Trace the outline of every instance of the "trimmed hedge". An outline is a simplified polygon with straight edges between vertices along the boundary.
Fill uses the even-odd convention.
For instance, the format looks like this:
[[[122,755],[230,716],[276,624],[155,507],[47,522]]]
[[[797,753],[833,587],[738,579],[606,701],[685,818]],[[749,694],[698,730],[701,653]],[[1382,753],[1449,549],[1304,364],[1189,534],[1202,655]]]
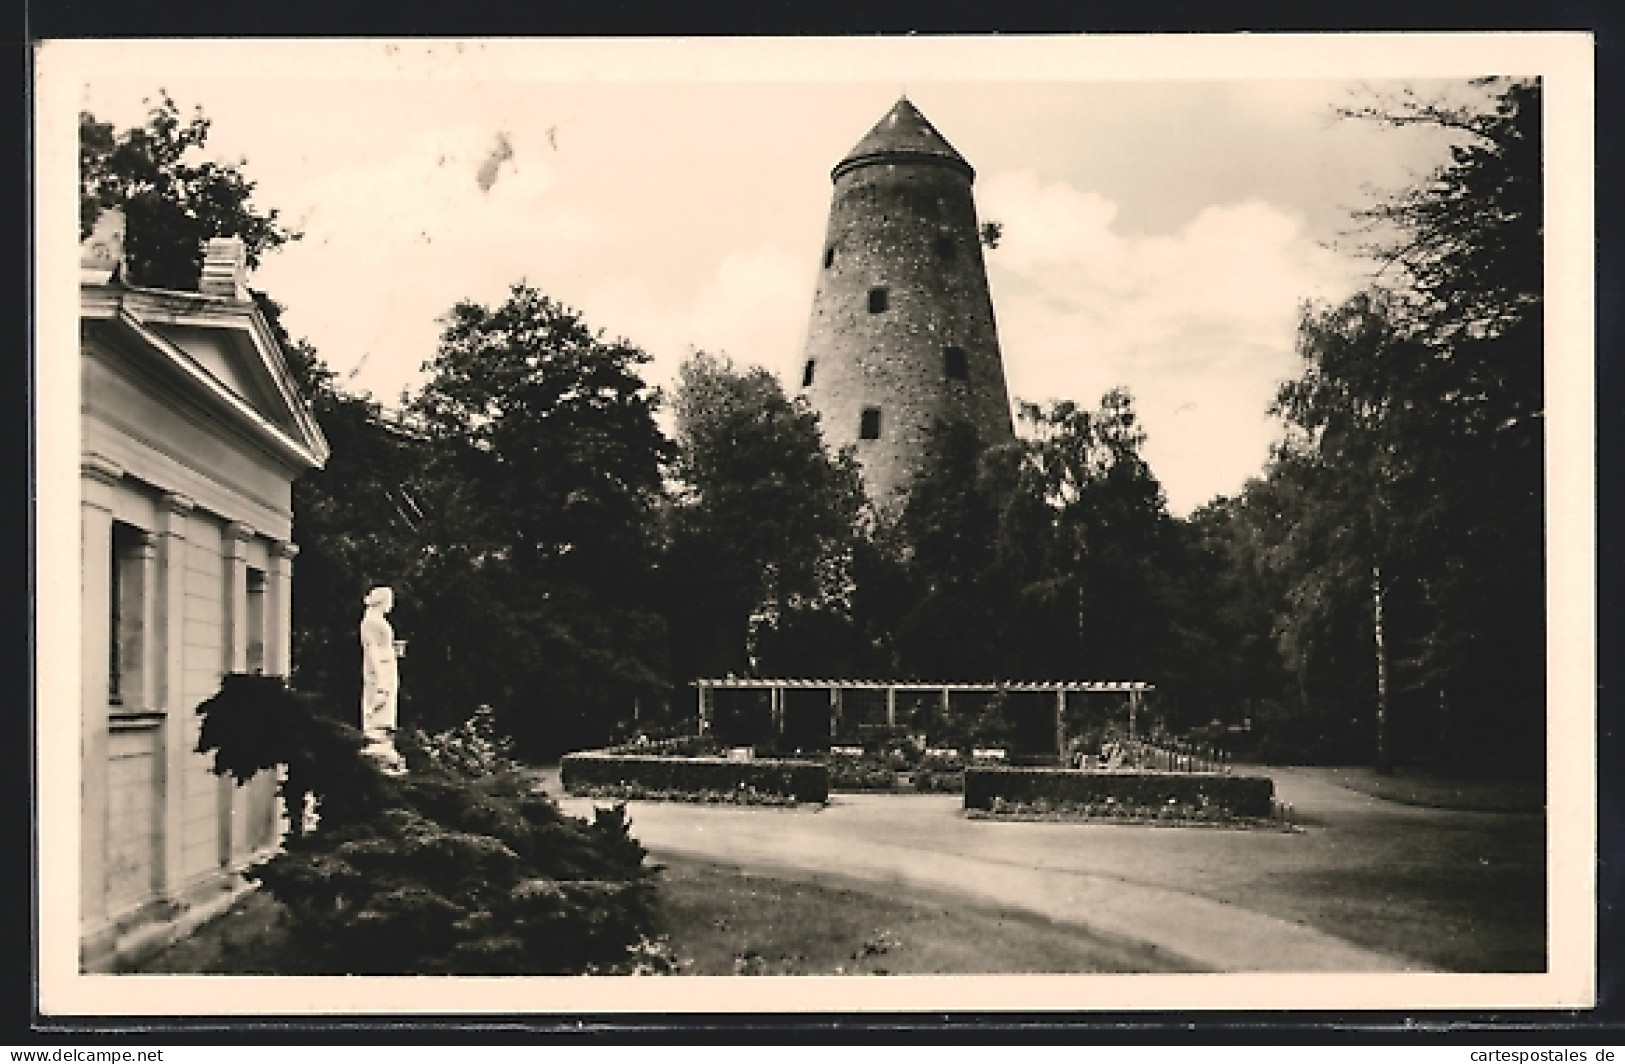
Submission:
[[[746,786],[760,792],[786,795],[802,802],[825,803],[829,795],[829,771],[826,765],[808,761],[781,759],[760,759],[736,762],[717,757],[677,757],[625,754],[590,751],[564,755],[561,761],[561,783],[568,794],[581,794],[592,788],[636,784],[653,791],[697,792],[730,791]]]
[[[1238,817],[1269,817],[1272,808],[1273,782],[1270,778],[1210,773],[1176,773],[1072,770],[1068,769],[970,767],[965,772],[964,808],[991,811],[996,797],[1015,802],[1051,801],[1081,804],[1105,802],[1109,798],[1125,806],[1154,808],[1172,803],[1199,806],[1205,802]]]

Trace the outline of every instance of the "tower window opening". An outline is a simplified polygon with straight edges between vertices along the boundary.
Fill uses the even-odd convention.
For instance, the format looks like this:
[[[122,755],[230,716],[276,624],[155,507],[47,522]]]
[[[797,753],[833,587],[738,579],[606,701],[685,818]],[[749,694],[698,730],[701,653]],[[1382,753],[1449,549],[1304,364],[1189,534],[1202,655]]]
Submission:
[[[876,440],[880,439],[881,411],[879,407],[867,407],[862,410],[860,422],[860,439],[867,440]]]
[[[810,387],[814,381],[815,367],[815,360],[810,359],[805,362],[802,378],[802,388]]]
[[[956,249],[952,238],[946,234],[938,234],[935,239],[934,244],[936,254],[941,260],[950,261],[955,257]]]
[[[870,313],[881,313],[887,310],[888,304],[888,290],[883,287],[870,288],[868,295],[868,309]]]
[[[826,248],[823,265],[825,269],[831,268],[834,262],[835,256],[835,249],[832,245]]]
[[[963,348],[955,346],[944,347],[943,353],[944,359],[944,373],[947,379],[964,381],[968,379],[968,364],[967,353]]]

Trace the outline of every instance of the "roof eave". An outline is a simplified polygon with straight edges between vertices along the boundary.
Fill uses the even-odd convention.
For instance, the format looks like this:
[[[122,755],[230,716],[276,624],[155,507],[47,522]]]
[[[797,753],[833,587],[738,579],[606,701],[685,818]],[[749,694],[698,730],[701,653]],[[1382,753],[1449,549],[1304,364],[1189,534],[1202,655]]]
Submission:
[[[906,150],[882,150],[846,157],[831,170],[832,182],[857,169],[870,166],[883,165],[939,166],[957,171],[969,181],[974,183],[975,169],[961,157]]]
[[[307,407],[290,388],[291,380],[276,343],[257,308],[251,304],[238,308],[222,305],[234,302],[206,296],[157,290],[119,289],[103,286],[81,287],[81,315],[87,319],[105,321],[163,357],[193,392],[233,414],[232,420],[279,458],[298,467],[313,469],[325,466],[331,448]],[[206,324],[246,332],[273,377],[300,430],[298,439],[281,429],[201,367],[191,356],[150,328],[139,313],[141,300],[130,296],[156,296],[171,310],[183,306],[245,311],[247,322],[215,321]],[[268,342],[279,357],[266,358]]]

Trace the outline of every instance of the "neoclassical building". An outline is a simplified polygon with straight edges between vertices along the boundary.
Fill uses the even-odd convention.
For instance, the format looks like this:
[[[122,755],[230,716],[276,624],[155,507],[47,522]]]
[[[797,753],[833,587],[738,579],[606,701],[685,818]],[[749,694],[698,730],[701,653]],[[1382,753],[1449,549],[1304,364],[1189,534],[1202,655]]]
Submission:
[[[195,710],[228,671],[288,673],[293,542],[290,486],[297,476],[326,462],[328,446],[291,378],[283,351],[246,289],[243,248],[237,240],[210,240],[198,292],[133,287],[122,280],[122,218],[109,211],[82,249],[80,291],[82,616],[80,935],[82,968],[104,970],[160,941],[169,929],[216,909],[241,886],[241,868],[278,845],[280,830],[274,780],[267,774],[242,786],[210,773],[209,758],[195,752],[200,722]]]

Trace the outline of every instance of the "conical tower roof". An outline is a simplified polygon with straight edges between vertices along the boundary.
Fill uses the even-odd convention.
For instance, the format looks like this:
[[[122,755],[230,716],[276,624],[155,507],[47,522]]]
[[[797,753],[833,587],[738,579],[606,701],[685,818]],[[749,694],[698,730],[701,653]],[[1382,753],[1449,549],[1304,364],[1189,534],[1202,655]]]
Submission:
[[[961,170],[967,178],[974,178],[974,170],[906,97],[901,97],[893,107],[832,170],[832,179],[838,179],[844,174],[858,167],[880,163],[922,163],[944,165]]]

